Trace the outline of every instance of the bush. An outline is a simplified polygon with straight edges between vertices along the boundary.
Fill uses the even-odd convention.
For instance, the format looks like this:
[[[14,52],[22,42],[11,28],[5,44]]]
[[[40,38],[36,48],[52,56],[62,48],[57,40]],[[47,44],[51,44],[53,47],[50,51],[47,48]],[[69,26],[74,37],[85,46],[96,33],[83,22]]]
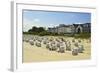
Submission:
[[[51,33],[46,31],[44,31],[37,34],[40,36],[51,35]]]
[[[80,38],[87,39],[91,37],[91,33],[82,33],[78,34],[75,34],[74,37],[76,38]]]

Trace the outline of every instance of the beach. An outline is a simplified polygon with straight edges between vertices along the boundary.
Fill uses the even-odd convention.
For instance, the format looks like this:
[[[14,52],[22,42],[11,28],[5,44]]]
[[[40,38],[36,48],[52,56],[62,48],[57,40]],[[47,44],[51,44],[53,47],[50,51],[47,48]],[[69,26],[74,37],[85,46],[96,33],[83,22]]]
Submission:
[[[64,61],[79,60],[86,60],[91,58],[91,43],[87,40],[89,39],[81,39],[82,41],[83,46],[84,44],[84,49],[85,49],[83,53],[78,53],[78,55],[77,56],[73,56],[71,51],[65,51],[65,53],[59,53],[56,51],[52,51],[48,50],[44,44],[43,43],[41,47],[37,47],[36,45],[31,45],[30,43],[23,41],[23,63],[39,62],[56,61]],[[72,37],[68,37],[64,39],[70,40],[74,39]],[[48,37],[50,37],[49,35]]]

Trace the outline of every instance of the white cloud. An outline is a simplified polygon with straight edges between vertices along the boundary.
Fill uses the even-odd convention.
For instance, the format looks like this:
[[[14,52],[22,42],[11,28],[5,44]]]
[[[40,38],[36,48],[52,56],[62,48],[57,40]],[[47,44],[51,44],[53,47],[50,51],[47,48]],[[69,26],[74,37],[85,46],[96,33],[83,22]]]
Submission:
[[[36,18],[37,19],[32,20],[35,22],[40,22],[40,20]]]
[[[27,31],[33,27],[34,26],[39,27],[43,27],[47,29],[48,27],[52,27],[50,28],[54,27],[58,26],[52,23],[50,24],[42,24],[39,19],[36,18],[32,20],[30,20],[26,18],[24,18],[23,21],[23,31]]]
[[[32,29],[32,22],[30,20],[26,19],[24,19],[23,22],[23,31],[28,31],[31,27]]]
[[[33,27],[34,26],[41,27],[42,26],[39,22],[40,20],[39,19],[35,19],[32,21],[24,18],[23,21],[23,31],[27,31]]]
[[[60,25],[50,24],[48,25],[47,26],[47,27],[51,27],[52,29],[52,27],[56,27]]]

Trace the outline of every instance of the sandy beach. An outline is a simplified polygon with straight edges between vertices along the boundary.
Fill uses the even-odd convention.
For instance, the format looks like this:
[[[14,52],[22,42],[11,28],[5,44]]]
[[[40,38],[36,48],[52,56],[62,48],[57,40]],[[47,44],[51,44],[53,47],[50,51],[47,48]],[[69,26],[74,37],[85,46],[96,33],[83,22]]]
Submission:
[[[39,62],[54,61],[61,61],[76,60],[84,60],[92,58],[91,57],[91,44],[90,46],[91,43],[87,41],[89,40],[86,39],[82,40],[82,43],[84,46],[85,51],[82,53],[78,53],[78,55],[77,56],[73,56],[71,51],[67,51],[64,53],[59,53],[55,51],[49,51],[43,43],[41,47],[37,47],[36,45],[31,45],[30,43],[26,42],[23,41],[23,62],[26,63],[35,62]],[[70,40],[74,39],[69,37],[66,39]]]

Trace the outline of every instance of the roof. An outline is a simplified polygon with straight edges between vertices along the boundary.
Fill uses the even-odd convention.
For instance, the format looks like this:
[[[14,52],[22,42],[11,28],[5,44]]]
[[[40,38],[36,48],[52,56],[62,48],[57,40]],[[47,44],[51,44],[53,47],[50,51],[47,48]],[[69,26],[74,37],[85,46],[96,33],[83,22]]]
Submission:
[[[53,29],[61,27],[69,27],[74,25],[75,29],[76,28],[79,26],[86,27],[83,25],[88,25],[88,27],[92,26],[90,24],[92,23],[78,23],[76,24],[77,23],[74,24],[70,25],[72,24],[67,25],[63,24],[58,24],[60,25],[52,28],[47,28],[49,29]]]

